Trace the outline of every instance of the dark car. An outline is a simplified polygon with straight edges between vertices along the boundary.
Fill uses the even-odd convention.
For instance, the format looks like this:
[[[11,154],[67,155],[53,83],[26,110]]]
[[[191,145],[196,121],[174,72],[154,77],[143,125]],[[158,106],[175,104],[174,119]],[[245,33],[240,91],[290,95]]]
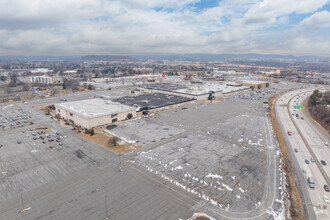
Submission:
[[[298,149],[296,148],[293,150],[296,152],[298,152]]]
[[[328,185],[324,185],[324,187],[325,191],[329,192],[329,186]]]
[[[326,162],[323,160],[321,160],[321,164],[324,165],[326,165]]]
[[[307,164],[309,164],[309,160],[306,159],[305,162]]]
[[[59,145],[62,146],[64,144],[60,142]]]
[[[46,144],[46,141],[42,141],[43,144]]]
[[[53,147],[54,146],[50,146],[48,147],[52,149]]]
[[[17,144],[21,144],[21,141],[17,141]]]
[[[37,140],[37,136],[36,138],[34,135],[33,140]]]

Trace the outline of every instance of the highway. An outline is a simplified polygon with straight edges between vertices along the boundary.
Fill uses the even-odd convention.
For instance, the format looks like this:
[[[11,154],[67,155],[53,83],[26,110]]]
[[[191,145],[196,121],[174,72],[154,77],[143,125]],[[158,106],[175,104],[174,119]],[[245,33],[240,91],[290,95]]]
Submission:
[[[328,198],[330,193],[325,191],[323,187],[325,184],[329,184],[329,180],[330,168],[328,163],[326,166],[321,165],[320,160],[327,160],[329,157],[329,147],[324,144],[324,142],[329,142],[328,138],[320,131],[306,115],[303,109],[296,109],[292,106],[299,105],[303,105],[304,101],[316,88],[309,88],[292,91],[284,94],[279,97],[275,106],[278,119],[285,135],[288,146],[293,158],[300,182],[304,197],[305,206],[308,211],[308,215],[309,219],[330,219],[330,204],[325,203],[322,197],[327,194]],[[315,188],[313,189],[308,186],[307,181],[302,171],[304,166],[308,166],[314,178],[315,184]],[[291,131],[293,135],[288,135],[287,131]],[[315,162],[311,162],[311,157],[314,157]],[[320,207],[326,205],[327,205],[326,210]],[[309,164],[306,164],[305,160],[309,160]],[[300,117],[295,117],[297,113]],[[294,152],[296,148],[299,152]]]

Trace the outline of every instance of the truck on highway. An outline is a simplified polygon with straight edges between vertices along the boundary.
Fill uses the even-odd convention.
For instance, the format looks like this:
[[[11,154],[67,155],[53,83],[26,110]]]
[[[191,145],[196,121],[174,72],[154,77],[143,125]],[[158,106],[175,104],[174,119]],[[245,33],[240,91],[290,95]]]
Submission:
[[[308,182],[310,188],[315,188],[315,184],[313,176],[308,166],[305,164],[303,167],[303,172],[307,181],[307,184]]]

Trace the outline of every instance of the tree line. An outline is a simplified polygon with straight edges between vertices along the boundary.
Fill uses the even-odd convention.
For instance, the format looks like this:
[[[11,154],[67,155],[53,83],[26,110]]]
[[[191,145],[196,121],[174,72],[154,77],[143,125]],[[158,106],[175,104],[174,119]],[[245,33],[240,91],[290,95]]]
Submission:
[[[330,112],[329,108],[330,102],[330,92],[329,90],[323,93],[318,90],[315,90],[311,96],[309,98],[308,103],[308,107],[311,114],[315,119],[319,122],[328,130],[330,129]]]

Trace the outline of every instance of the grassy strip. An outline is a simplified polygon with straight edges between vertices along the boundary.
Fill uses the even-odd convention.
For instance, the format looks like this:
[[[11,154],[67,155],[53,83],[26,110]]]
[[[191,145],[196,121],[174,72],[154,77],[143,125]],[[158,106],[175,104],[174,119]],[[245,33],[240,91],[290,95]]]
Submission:
[[[274,104],[277,99],[281,94],[279,94],[269,99],[269,111],[273,128],[275,132],[277,140],[279,144],[281,151],[282,164],[282,168],[285,172],[286,180],[287,180],[287,184],[286,188],[290,196],[289,201],[289,209],[292,219],[306,219],[304,212],[302,199],[293,176],[295,171],[295,169],[290,152],[287,145],[279,123],[276,116],[274,108]]]

